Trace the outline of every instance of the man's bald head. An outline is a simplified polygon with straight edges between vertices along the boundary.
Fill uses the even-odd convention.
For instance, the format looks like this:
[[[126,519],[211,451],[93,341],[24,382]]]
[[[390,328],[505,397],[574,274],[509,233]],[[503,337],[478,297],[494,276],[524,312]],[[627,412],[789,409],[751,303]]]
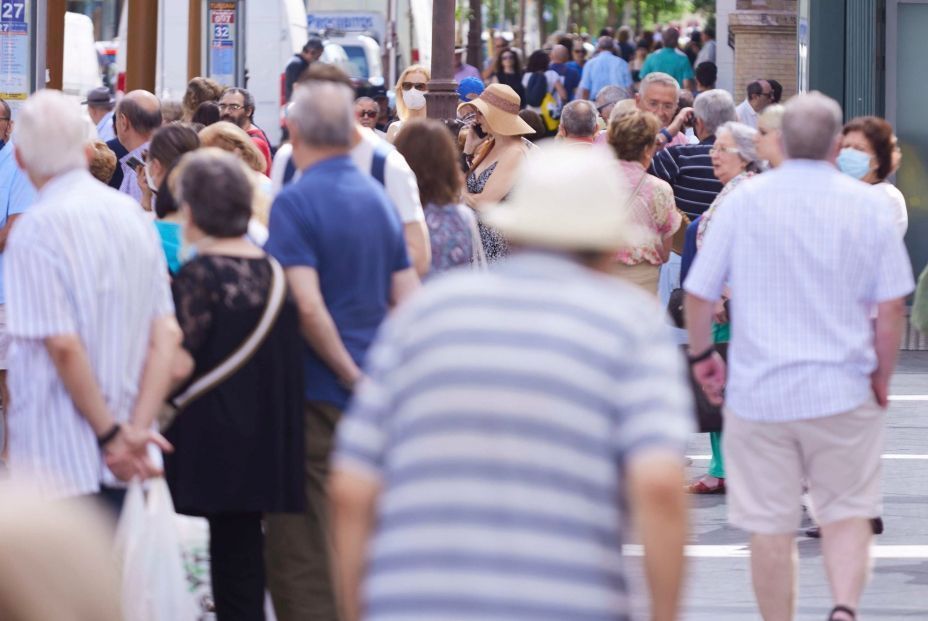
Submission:
[[[550,56],[552,62],[559,63],[566,63],[570,58],[570,52],[566,46],[560,44],[553,46]]]
[[[117,115],[124,117],[130,129],[141,136],[148,137],[162,125],[162,118],[161,105],[158,98],[150,92],[142,90],[135,90],[128,93],[120,100],[116,110]],[[123,134],[123,130],[118,133]]]

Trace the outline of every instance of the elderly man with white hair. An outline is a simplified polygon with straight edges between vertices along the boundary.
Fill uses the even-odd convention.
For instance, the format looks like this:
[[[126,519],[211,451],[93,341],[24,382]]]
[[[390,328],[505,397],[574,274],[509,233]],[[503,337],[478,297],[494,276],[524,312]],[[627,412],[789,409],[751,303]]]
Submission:
[[[56,91],[44,90],[32,96],[20,110],[15,131],[15,157],[39,192],[34,206],[20,218],[7,243],[3,262],[10,337],[10,475],[33,478],[41,492],[54,497],[96,495],[117,509],[125,492],[118,482],[158,472],[146,453],[150,441],[168,447],[163,439],[149,429],[169,390],[173,359],[180,342],[180,331],[175,321],[166,264],[156,230],[140,215],[137,204],[129,197],[99,183],[87,172],[87,123],[78,105]]]
[[[306,447],[305,481],[307,508],[305,513],[267,516],[267,574],[277,618],[282,621],[338,619],[330,574],[326,479],[333,434],[355,386],[361,379],[367,351],[388,311],[415,290],[419,281],[408,257],[402,223],[382,185],[352,162],[351,152],[356,130],[351,87],[341,82],[311,78],[296,87],[287,120],[294,164],[303,173],[279,193],[272,207],[266,251],[282,264],[299,311],[301,330],[305,340],[303,371],[305,379],[304,416]]]
[[[751,561],[754,589],[764,621],[790,621],[794,616],[797,553],[794,536],[801,520],[800,496],[807,483],[813,514],[821,528],[823,558],[833,600],[829,621],[853,621],[868,574],[872,519],[880,516],[880,468],[889,381],[895,365],[907,296],[914,288],[910,261],[883,196],[871,186],[841,174],[833,165],[841,144],[842,113],[836,101],[818,93],[796,96],[786,106],[781,132],[788,160],[779,167],[739,186],[714,213],[703,244],[685,283],[689,354],[694,376],[712,402],[721,403],[725,387],[725,453],[730,523],[751,533]],[[729,369],[712,348],[710,331],[715,304],[727,284],[733,295]]]
[[[692,122],[699,143],[670,146],[657,153],[651,165],[651,172],[666,181],[673,187],[677,207],[691,218],[698,216],[709,207],[724,185],[713,174],[710,152],[715,142],[715,130],[725,123],[736,120],[735,107],[731,96],[727,91],[715,89],[701,94],[695,99],[692,111],[687,113],[687,122]]]
[[[641,80],[635,99],[637,105],[640,110],[655,114],[661,122],[662,128],[658,136],[660,148],[679,145],[689,144],[683,130],[692,113],[692,108],[684,108],[678,111],[680,87],[676,79],[664,72],[652,72]]]

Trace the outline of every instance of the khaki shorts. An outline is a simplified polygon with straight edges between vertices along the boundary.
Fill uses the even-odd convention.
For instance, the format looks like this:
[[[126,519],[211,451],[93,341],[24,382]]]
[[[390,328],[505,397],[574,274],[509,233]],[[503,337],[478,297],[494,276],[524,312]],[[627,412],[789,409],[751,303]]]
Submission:
[[[724,458],[726,463],[729,516],[731,524],[752,533],[777,534],[794,532],[801,524],[801,499],[804,483],[808,484],[812,515],[818,524],[828,524],[850,518],[875,518],[881,514],[880,475],[884,433],[884,411],[872,399],[850,412],[820,418],[780,423],[755,422],[743,419],[726,410],[724,414]]]

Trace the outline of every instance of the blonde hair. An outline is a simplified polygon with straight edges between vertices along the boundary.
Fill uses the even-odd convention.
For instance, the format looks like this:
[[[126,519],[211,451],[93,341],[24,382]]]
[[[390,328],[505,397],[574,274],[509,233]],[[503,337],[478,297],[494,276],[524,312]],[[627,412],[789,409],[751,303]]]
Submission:
[[[656,116],[649,112],[636,110],[622,116],[610,123],[608,130],[608,142],[620,160],[631,161],[639,161],[649,147],[653,146],[661,126],[660,122]]]
[[[418,72],[423,74],[428,82],[431,79],[430,72],[426,67],[417,64],[407,67],[400,75],[395,86],[396,97],[395,101],[397,116],[401,121],[405,121],[408,117],[409,113],[402,96],[402,84],[410,74]]]
[[[785,111],[785,107],[780,104],[773,104],[764,109],[758,118],[758,125],[763,125],[766,130],[779,131],[782,126],[782,122]]]
[[[201,129],[198,135],[202,146],[207,147],[216,147],[235,154],[248,166],[257,172],[264,173],[266,169],[266,159],[247,133],[235,124],[227,121],[220,121]]]
[[[115,171],[117,164],[117,159],[115,153],[108,147],[106,143],[100,140],[96,140],[90,143],[94,150],[93,155],[89,163],[90,174],[103,183],[109,183]]]

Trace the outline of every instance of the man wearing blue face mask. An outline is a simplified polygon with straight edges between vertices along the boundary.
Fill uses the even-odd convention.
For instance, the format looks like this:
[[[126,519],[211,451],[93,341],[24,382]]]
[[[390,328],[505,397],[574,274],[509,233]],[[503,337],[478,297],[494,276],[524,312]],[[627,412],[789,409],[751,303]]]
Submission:
[[[884,192],[888,200],[900,236],[904,236],[907,229],[908,218],[905,198],[895,186],[887,181],[887,177],[895,171],[894,156],[897,150],[897,142],[891,125],[883,119],[873,116],[854,118],[843,127],[841,149],[836,162],[840,170],[850,176],[875,186]]]

